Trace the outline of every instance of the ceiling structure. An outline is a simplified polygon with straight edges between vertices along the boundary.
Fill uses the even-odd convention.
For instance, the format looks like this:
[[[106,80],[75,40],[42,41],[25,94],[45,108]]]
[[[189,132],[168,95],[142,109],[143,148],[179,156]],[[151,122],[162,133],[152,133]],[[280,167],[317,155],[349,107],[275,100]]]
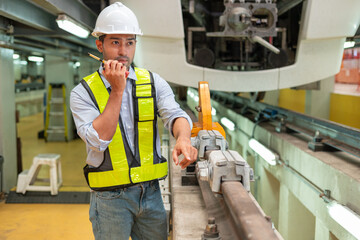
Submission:
[[[97,52],[94,38],[90,35],[85,39],[77,37],[61,29],[57,25],[56,20],[59,14],[65,14],[87,28],[91,31],[95,25],[97,15],[102,9],[108,5],[108,0],[85,0],[83,1],[77,0],[0,0],[0,46],[14,49],[18,51],[65,56],[71,58],[75,58],[87,54],[87,52]]]
[[[60,29],[57,25],[56,20],[57,16],[64,13],[86,27],[91,31],[95,25],[96,18],[100,11],[109,4],[109,0],[15,0],[0,0],[0,47],[12,48],[19,51],[32,52],[36,52],[42,54],[49,54],[75,57],[84,55],[88,52],[97,53],[94,39],[91,35],[85,39],[80,38]],[[280,15],[303,1],[304,0],[278,0],[277,3]],[[358,30],[354,39],[360,46],[360,30]]]

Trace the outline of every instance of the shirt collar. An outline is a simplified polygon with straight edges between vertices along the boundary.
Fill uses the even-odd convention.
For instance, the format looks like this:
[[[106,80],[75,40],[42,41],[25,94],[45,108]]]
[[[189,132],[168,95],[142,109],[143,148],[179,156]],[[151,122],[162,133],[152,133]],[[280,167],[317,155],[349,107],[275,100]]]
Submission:
[[[102,64],[100,64],[100,66],[98,70],[101,78],[102,79],[104,83],[106,88],[109,88],[110,86],[110,84],[103,75],[102,73],[103,69]],[[137,78],[133,67],[131,66],[130,65],[129,76],[128,74],[128,79],[131,79],[137,81]]]

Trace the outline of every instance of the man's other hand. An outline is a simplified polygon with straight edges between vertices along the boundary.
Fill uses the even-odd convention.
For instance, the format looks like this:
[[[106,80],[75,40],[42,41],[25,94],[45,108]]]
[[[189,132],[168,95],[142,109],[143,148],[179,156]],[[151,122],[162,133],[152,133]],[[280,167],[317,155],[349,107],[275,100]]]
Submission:
[[[185,169],[187,166],[196,161],[197,157],[197,149],[192,146],[191,143],[190,138],[183,137],[179,137],[177,140],[172,153],[173,161],[174,161],[176,165],[180,165],[182,169]],[[182,153],[184,157],[184,158],[179,164],[179,157]]]

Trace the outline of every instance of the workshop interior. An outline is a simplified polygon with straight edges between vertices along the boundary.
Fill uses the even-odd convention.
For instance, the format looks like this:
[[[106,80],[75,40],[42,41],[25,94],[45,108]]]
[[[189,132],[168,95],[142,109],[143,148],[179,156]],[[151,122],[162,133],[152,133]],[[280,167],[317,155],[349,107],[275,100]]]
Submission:
[[[120,0],[137,15],[143,35],[137,38],[134,65],[157,73],[169,83],[180,105],[192,119],[191,143],[198,151],[197,161],[183,170],[173,163],[172,155],[175,139],[159,120],[161,153],[169,162],[168,177],[160,181],[162,197],[167,214],[168,239],[179,240],[199,239],[288,240],[360,240],[360,0],[178,0]],[[99,12],[117,0],[0,0],[0,220],[0,239],[94,239],[88,215],[90,190],[82,173],[86,158],[86,146],[77,134],[69,105],[70,92],[81,80],[99,68],[102,55],[98,52],[92,32]]]

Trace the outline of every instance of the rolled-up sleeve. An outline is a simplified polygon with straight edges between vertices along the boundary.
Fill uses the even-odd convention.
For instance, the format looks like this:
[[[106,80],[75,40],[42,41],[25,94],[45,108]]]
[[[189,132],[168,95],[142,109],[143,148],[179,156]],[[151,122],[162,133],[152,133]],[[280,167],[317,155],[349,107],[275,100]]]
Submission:
[[[157,102],[158,113],[164,124],[165,128],[169,130],[172,135],[172,130],[174,122],[177,118],[185,118],[189,122],[190,130],[192,127],[192,122],[188,114],[180,108],[179,104],[175,101],[175,97],[171,88],[167,82],[162,78],[158,74],[154,73],[154,80],[156,88],[156,92]]]
[[[79,85],[73,89],[70,96],[70,108],[72,112],[78,135],[79,135],[86,144],[88,148],[94,151],[101,152],[105,151],[111,141],[107,141],[100,139],[98,133],[93,127],[92,123],[100,114],[98,110],[83,86]]]

